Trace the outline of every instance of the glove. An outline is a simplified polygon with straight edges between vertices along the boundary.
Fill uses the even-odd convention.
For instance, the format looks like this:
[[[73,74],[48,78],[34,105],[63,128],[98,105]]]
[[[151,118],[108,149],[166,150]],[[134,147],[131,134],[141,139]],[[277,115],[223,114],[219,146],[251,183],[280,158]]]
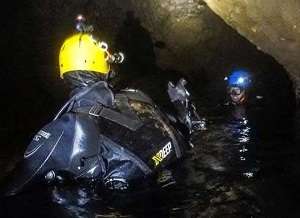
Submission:
[[[190,97],[190,94],[185,87],[185,86],[187,83],[188,82],[184,79],[182,78],[177,82],[176,86],[171,82],[168,83],[168,94],[171,100],[171,102],[179,101],[183,103],[184,102],[188,102]]]
[[[195,105],[191,102],[190,98],[190,94],[186,88],[185,86],[188,82],[183,78],[182,78],[177,82],[176,86],[171,82],[168,83],[168,94],[172,103],[173,103],[177,112],[177,119],[189,129],[190,134],[196,131],[201,130],[206,130],[206,123],[205,119],[201,119],[197,112]]]

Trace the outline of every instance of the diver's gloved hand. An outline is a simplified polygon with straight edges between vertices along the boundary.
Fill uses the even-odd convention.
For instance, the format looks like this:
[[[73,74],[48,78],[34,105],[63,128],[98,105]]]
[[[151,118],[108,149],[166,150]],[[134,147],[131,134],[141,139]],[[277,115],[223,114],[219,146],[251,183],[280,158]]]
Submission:
[[[177,83],[176,85],[169,81],[167,90],[169,97],[175,108],[177,113],[177,117],[178,121],[188,127],[189,131],[191,129],[192,125],[191,121],[189,117],[189,99],[190,95],[185,86],[187,83],[185,79],[181,78]]]
[[[186,88],[185,86],[188,82],[183,78],[181,78],[177,83],[175,86],[172,82],[168,82],[168,94],[172,103],[173,103],[177,111],[177,117],[179,121],[180,122],[184,124],[188,129],[190,134],[196,131],[203,130],[207,129],[206,128],[206,124],[205,119],[201,119],[197,112],[195,105],[190,101],[190,94]]]
[[[189,101],[190,95],[190,94],[186,88],[185,87],[186,83],[187,85],[187,81],[183,78],[182,78],[177,82],[176,86],[171,82],[169,80],[168,87],[168,94],[170,98],[171,102],[179,101],[185,104]]]

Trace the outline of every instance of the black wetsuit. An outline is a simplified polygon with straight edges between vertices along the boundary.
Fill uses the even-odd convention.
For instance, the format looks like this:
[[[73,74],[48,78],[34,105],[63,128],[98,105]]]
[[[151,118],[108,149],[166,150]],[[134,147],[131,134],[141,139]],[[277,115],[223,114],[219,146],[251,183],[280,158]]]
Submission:
[[[100,81],[75,89],[71,98],[65,105],[52,122],[44,126],[35,136],[25,152],[21,167],[16,174],[16,178],[11,183],[10,193],[14,194],[21,190],[25,185],[37,180],[45,180],[53,181],[67,174],[76,180],[85,179],[102,183],[106,187],[112,189],[125,189],[146,179],[152,177],[178,159],[182,157],[186,144],[181,133],[172,126],[169,120],[159,109],[148,96],[137,90],[124,89],[114,94],[105,81]]]

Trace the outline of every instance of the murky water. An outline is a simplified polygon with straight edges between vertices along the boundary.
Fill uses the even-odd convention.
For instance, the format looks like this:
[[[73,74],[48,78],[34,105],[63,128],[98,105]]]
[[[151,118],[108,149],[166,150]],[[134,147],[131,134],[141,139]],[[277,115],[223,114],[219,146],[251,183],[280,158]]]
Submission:
[[[34,190],[30,193],[13,198],[3,200],[1,207],[1,217],[112,217],[296,217],[300,214],[296,204],[300,190],[298,185],[300,172],[298,168],[300,162],[298,145],[300,140],[297,134],[300,128],[296,120],[299,120],[299,115],[292,117],[282,112],[282,108],[278,108],[264,104],[253,104],[247,107],[234,107],[213,103],[209,100],[213,92],[208,89],[206,94],[196,95],[195,99],[200,112],[207,120],[207,130],[193,134],[193,141],[195,148],[189,152],[187,158],[179,163],[180,167],[177,173],[177,184],[165,190],[144,190],[139,192],[127,194],[105,193],[96,193],[85,188],[71,187],[40,189]]]

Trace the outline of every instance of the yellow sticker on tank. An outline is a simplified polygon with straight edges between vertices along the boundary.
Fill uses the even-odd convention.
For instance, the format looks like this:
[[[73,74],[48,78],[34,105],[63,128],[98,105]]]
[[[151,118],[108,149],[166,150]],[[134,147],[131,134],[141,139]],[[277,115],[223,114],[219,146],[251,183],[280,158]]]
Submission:
[[[171,142],[168,142],[161,150],[152,157],[152,159],[154,162],[155,166],[158,166],[160,163],[161,162],[169,155],[172,150],[172,146]]]

